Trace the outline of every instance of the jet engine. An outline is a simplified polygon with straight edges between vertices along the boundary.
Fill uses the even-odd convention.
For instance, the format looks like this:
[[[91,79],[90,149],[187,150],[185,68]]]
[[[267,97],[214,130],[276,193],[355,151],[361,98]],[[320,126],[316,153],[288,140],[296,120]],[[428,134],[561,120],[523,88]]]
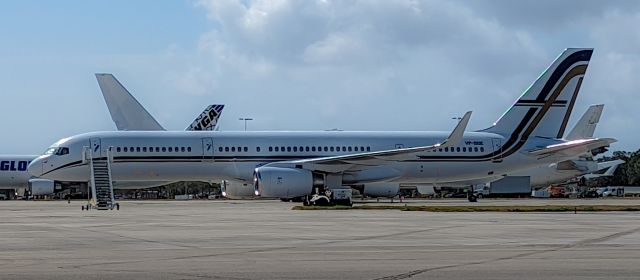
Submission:
[[[29,182],[29,188],[31,195],[50,195],[54,193],[55,183],[53,180],[41,179],[30,179]]]
[[[254,174],[254,193],[263,197],[276,198],[291,198],[300,197],[312,194],[314,187],[322,187],[324,184],[323,176],[320,174],[315,174],[308,170],[304,169],[269,167],[260,167],[255,169]]]
[[[221,183],[221,188],[222,196],[231,199],[246,199],[255,198],[254,190],[253,185],[246,183],[239,182],[235,181],[223,180]]]
[[[364,185],[363,191],[363,195],[371,197],[388,197],[390,198],[396,196],[398,193],[400,188],[399,184],[395,183],[369,183]]]

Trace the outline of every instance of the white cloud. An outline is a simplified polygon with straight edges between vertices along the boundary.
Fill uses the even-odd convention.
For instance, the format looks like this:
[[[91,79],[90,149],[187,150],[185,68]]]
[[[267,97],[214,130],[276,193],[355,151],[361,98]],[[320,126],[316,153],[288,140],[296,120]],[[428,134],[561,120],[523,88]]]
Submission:
[[[494,121],[538,75],[562,49],[567,47],[594,46],[596,50],[576,113],[591,103],[607,103],[603,124],[608,116],[629,123],[617,108],[638,107],[638,101],[629,101],[629,92],[639,87],[634,76],[640,64],[635,54],[640,48],[640,35],[634,28],[640,25],[637,5],[614,2],[588,1],[577,6],[575,2],[559,4],[554,1],[543,1],[534,5],[509,1],[500,2],[418,1],[403,0],[385,1],[266,1],[203,1],[196,5],[203,8],[214,27],[200,38],[199,52],[186,69],[175,71],[183,76],[175,84],[180,91],[207,94],[223,99],[229,106],[228,114],[251,114],[257,119],[253,126],[257,129],[319,129],[334,128],[371,130],[376,129],[395,130],[448,129],[453,125],[449,118],[467,110],[475,110],[471,126],[479,129]],[[606,131],[615,137],[619,130],[607,126]],[[231,115],[227,128],[233,129],[235,116]],[[593,91],[604,92],[614,98],[605,98]],[[631,146],[630,141],[622,141],[624,147]]]

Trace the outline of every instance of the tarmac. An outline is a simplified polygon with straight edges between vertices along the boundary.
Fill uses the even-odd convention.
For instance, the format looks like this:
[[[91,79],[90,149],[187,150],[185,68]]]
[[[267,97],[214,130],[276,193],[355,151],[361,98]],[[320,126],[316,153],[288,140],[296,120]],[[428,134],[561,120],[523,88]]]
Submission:
[[[82,201],[0,201],[0,279],[577,279],[640,279],[640,212],[559,213],[453,213],[407,212],[392,210],[346,210],[295,211],[290,208],[298,204],[275,201],[122,201],[120,211],[81,211]],[[479,203],[501,205],[528,205],[556,203],[640,204],[640,200],[628,199],[571,200],[530,200],[483,200]],[[454,202],[440,201],[406,202],[411,203],[466,203],[459,200]]]

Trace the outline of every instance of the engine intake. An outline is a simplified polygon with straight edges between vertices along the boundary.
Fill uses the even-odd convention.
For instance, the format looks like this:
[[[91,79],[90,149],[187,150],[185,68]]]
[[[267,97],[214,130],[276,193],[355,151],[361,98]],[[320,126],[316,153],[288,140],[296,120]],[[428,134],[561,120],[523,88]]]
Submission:
[[[263,197],[274,198],[291,198],[300,197],[312,194],[314,187],[321,187],[325,184],[320,174],[315,174],[308,170],[304,169],[271,167],[260,167],[255,169],[254,174],[254,193]]]
[[[50,195],[54,193],[55,189],[55,183],[53,180],[41,179],[30,179],[29,182],[29,188],[31,195]]]

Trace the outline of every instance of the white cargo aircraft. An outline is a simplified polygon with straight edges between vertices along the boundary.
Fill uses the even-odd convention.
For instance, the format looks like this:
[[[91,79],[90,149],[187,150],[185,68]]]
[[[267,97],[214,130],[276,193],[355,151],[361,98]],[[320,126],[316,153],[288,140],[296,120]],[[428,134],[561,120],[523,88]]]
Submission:
[[[153,117],[120,83],[112,74],[95,74],[113,120],[118,130],[129,131],[135,130],[146,131],[152,131],[165,130]],[[6,190],[29,189],[32,195],[45,195],[54,193],[56,183],[52,180],[33,177],[27,170],[28,164],[39,155],[0,155],[0,189]],[[225,105],[209,105],[194,121],[186,130],[189,131],[214,130]],[[169,182],[116,182],[115,187],[125,189],[135,189],[160,185]]]
[[[78,135],[59,140],[29,165],[29,172],[36,176],[55,180],[87,182],[92,178],[87,158],[103,159],[109,156],[112,161],[110,173],[113,180],[139,181],[160,180],[174,181],[191,180],[225,180],[253,184],[255,194],[265,197],[286,198],[309,196],[316,191],[369,184],[418,184],[474,180],[560,162],[608,145],[617,140],[609,138],[591,138],[568,141],[561,138],[569,118],[592,53],[592,49],[566,49],[552,64],[522,95],[492,127],[476,132],[464,132],[471,114],[467,112],[452,132],[357,132],[331,131],[309,132],[137,132],[97,132]]]

